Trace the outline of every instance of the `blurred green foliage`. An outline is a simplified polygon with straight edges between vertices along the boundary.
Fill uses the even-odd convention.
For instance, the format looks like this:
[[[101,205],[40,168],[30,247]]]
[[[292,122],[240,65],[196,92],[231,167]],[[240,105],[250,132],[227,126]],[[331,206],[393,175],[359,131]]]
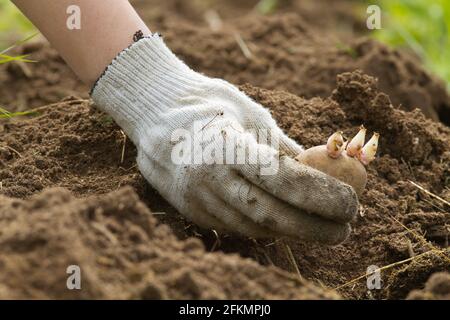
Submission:
[[[16,41],[23,38],[27,35],[36,31],[36,30],[30,21],[22,15],[20,11],[14,6],[10,0],[0,0],[0,48],[4,48],[10,45]]]
[[[256,7],[257,11],[263,14],[269,14],[275,12],[277,8],[279,5],[279,1],[277,0],[261,0],[257,3]]]
[[[16,112],[12,113],[5,109],[1,107],[0,108],[0,119],[7,119],[14,118],[20,116],[31,116],[39,114],[36,111],[32,110],[20,112]]]
[[[28,63],[35,62],[35,61],[27,59],[26,60],[27,55],[13,56],[8,55],[4,54],[0,54],[0,65],[3,64],[5,64],[9,62],[16,61],[26,62]]]
[[[375,37],[381,41],[396,47],[407,47],[414,51],[424,62],[428,68],[446,81],[450,90],[450,0],[380,0],[376,2],[380,6],[382,13],[382,29],[375,32]]]
[[[426,65],[430,70],[446,80],[450,90],[450,0],[364,0],[359,3],[376,4],[380,6],[382,13],[382,29],[373,33],[377,39],[395,47],[408,47],[421,57]],[[0,50],[36,31],[34,27],[9,0],[0,0]],[[260,13],[267,14],[275,12],[282,0],[260,0],[256,8]]]

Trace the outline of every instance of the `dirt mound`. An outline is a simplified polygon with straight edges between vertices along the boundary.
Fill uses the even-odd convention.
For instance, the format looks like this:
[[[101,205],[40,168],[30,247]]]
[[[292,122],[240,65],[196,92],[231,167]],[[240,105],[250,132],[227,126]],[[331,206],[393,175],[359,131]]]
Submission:
[[[299,283],[296,279],[273,268],[266,268],[236,256],[204,252],[218,250],[251,258],[261,265],[274,265],[290,271],[296,270],[286,253],[287,246],[293,250],[296,265],[304,277],[328,288],[336,288],[345,298],[400,298],[436,295],[448,286],[448,276],[437,275],[424,284],[433,273],[450,270],[449,238],[450,208],[436,197],[450,199],[450,129],[424,116],[450,124],[450,100],[441,81],[426,72],[416,59],[366,38],[354,38],[362,22],[350,17],[349,2],[344,0],[330,4],[328,0],[282,1],[278,15],[260,16],[253,11],[256,0],[224,1],[134,1],[153,31],[162,32],[171,48],[196,70],[240,84],[243,91],[268,108],[284,131],[306,147],[321,144],[336,130],[343,130],[346,136],[353,136],[362,122],[369,130],[381,132],[380,155],[368,169],[369,180],[366,192],[362,195],[360,213],[352,224],[353,232],[346,242],[332,248],[283,239],[257,240],[226,235],[217,236],[210,230],[202,230],[186,221],[147,184],[136,168],[135,149],[109,117],[95,109],[86,99],[88,89],[82,85],[55,52],[42,42],[24,44],[17,53],[28,53],[39,63],[31,64],[14,63],[0,67],[0,105],[18,111],[54,103],[38,109],[33,117],[0,122],[0,193],[9,197],[33,198],[25,201],[0,197],[0,297],[211,298],[315,298],[336,296]],[[80,293],[66,290],[66,268],[70,263],[82,266],[84,290]],[[364,275],[371,264],[381,268],[382,289],[368,291]],[[223,27],[214,32],[204,14],[214,9],[222,19]],[[71,191],[59,189],[43,191],[47,187],[62,187]],[[154,216],[145,206],[155,213],[161,225],[157,226]],[[340,25],[342,18],[351,24]]]
[[[102,196],[95,196],[84,199],[76,199],[65,189],[50,189],[25,201],[0,196],[0,283],[0,298],[41,298],[126,299],[132,298],[155,299],[330,299],[339,297],[335,294],[302,282],[295,277],[274,267],[264,267],[251,260],[221,253],[207,253],[198,239],[191,239],[181,242],[174,236],[166,225],[158,225],[153,215],[138,198],[132,189],[128,187]],[[81,272],[81,290],[68,290],[66,286],[67,277],[66,268],[71,265],[79,265]]]
[[[251,257],[262,264],[272,264],[293,272],[293,266],[286,254],[286,244],[292,249],[297,264],[303,276],[331,288],[336,288],[365,273],[369,265],[383,266],[407,260],[382,272],[383,290],[368,293],[363,279],[340,288],[340,294],[350,298],[404,298],[411,290],[420,288],[432,273],[450,269],[450,256],[444,250],[448,240],[450,219],[445,205],[419,190],[409,179],[443,198],[449,197],[450,129],[425,118],[420,112],[406,112],[394,108],[385,94],[379,91],[376,80],[359,72],[339,75],[337,87],[330,98],[305,99],[282,91],[273,91],[246,85],[240,88],[257,101],[268,107],[281,127],[293,138],[307,147],[323,143],[332,132],[342,128],[347,136],[354,135],[362,122],[371,130],[381,132],[380,156],[368,169],[369,180],[367,190],[361,197],[361,213],[353,224],[354,231],[345,243],[334,247],[324,247],[292,241],[269,240],[261,241],[224,235],[217,239],[211,231],[198,229],[187,222],[148,185],[136,169],[134,147],[128,142],[124,143],[124,136],[111,118],[93,108],[88,101],[69,98],[63,102],[38,109],[38,115],[27,120],[15,119],[0,126],[0,194],[25,198],[46,188],[57,186],[67,188],[78,196],[107,193],[130,184],[152,211],[167,213],[156,217],[170,225],[179,238],[198,236],[207,247]]]
[[[193,68],[210,76],[225,78],[235,84],[249,83],[263,88],[285,90],[305,98],[320,97],[328,97],[335,87],[337,74],[361,69],[368,74],[378,78],[380,89],[388,94],[394,104],[405,110],[421,109],[427,117],[450,124],[450,99],[442,81],[427,73],[418,62],[406,54],[389,48],[373,40],[362,38],[344,40],[334,32],[312,26],[298,13],[282,13],[271,16],[262,16],[252,12],[224,21],[223,27],[218,31],[212,31],[208,25],[194,23],[194,19],[181,19],[179,12],[190,12],[179,1],[175,1],[165,10],[161,7],[152,7],[148,10],[142,8],[143,15],[155,31],[162,32],[171,48]],[[39,45],[27,44],[19,53],[32,53],[31,57],[40,62],[36,64],[20,65],[12,64],[4,70],[0,69],[0,78],[5,84],[0,90],[1,103],[11,110],[21,110],[55,102],[67,95],[76,95],[87,98],[87,88],[80,84],[56,53],[45,45],[43,49],[38,50]]]
[[[432,275],[426,283],[424,290],[414,290],[408,295],[408,299],[415,300],[450,300],[450,273],[437,273]]]
[[[200,0],[187,1],[181,0],[168,0],[164,1],[152,0],[132,0],[133,4],[141,16],[152,26],[155,21],[159,21],[168,17],[173,17],[179,20],[183,20],[195,25],[204,26],[211,25],[211,19],[229,22],[235,19],[239,19],[249,14],[258,14],[263,15],[258,8],[259,0],[229,0],[225,1],[215,0],[210,0],[206,1]],[[365,7],[353,1],[345,0],[279,0],[277,5],[273,9],[268,11],[271,14],[276,13],[297,12],[301,19],[307,22],[314,28],[318,30],[326,30],[335,33],[344,38],[363,33],[367,31],[364,21]]]
[[[67,187],[77,195],[82,195],[96,193],[105,193],[127,184],[137,187],[144,185],[143,179],[137,177],[138,173],[134,167],[135,150],[126,143],[123,159],[122,154],[124,138],[119,129],[113,122],[112,118],[91,108],[89,101],[69,97],[63,102],[37,109],[36,116],[28,121],[13,121],[4,124],[0,130],[2,143],[0,166],[0,176],[3,186],[2,192],[8,196],[21,197],[26,197],[42,190],[46,187],[55,186]],[[102,176],[104,180],[101,184],[97,182]]]
[[[2,83],[0,90],[0,106],[4,107],[10,111],[22,111],[60,101],[65,97],[73,95],[88,98],[87,88],[81,83],[55,50],[49,48],[48,44],[42,40],[38,40],[26,44],[19,48],[18,54],[28,54],[37,63],[31,63],[13,62],[5,65],[0,68],[0,80]]]
[[[308,100],[284,92],[259,89],[248,85],[243,87],[245,92],[270,109],[281,127],[293,138],[307,147],[324,143],[329,135],[338,130],[344,130],[345,135],[352,136],[357,132],[360,124],[364,123],[370,132],[377,131],[381,134],[379,157],[368,169],[368,189],[360,198],[361,205],[360,214],[354,222],[352,235],[344,244],[331,248],[303,244],[293,241],[289,242],[301,271],[308,279],[315,279],[335,288],[364,274],[370,265],[381,267],[405,260],[400,269],[388,268],[382,274],[384,284],[382,290],[368,293],[365,281],[351,282],[339,290],[345,297],[360,298],[405,298],[409,291],[422,285],[433,272],[450,269],[450,256],[448,252],[449,222],[448,207],[428,197],[412,183],[418,184],[447,200],[450,172],[450,129],[426,119],[421,112],[404,112],[393,107],[387,95],[379,91],[376,80],[359,72],[340,74],[336,90],[329,99],[316,98]],[[274,245],[269,248],[276,257],[283,257],[281,247]],[[289,262],[284,258],[274,263],[290,270]],[[435,252],[446,249],[445,254]]]
[[[309,98],[318,96],[325,97],[330,95],[336,84],[336,75],[358,69],[379,79],[380,89],[387,93],[395,105],[400,105],[405,110],[421,109],[426,116],[436,120],[440,118],[444,123],[450,124],[450,100],[443,82],[426,72],[419,63],[404,53],[389,48],[375,41],[365,38],[347,41],[341,40],[332,33],[321,32],[314,29],[297,14],[291,13],[265,17],[250,15],[235,21],[233,25],[219,32],[214,32],[206,27],[199,27],[174,21],[168,18],[161,22],[160,30],[167,39],[169,44],[190,66],[211,76],[222,77],[236,84],[250,83],[268,89],[280,89]],[[236,37],[242,38],[251,55],[245,53],[238,43]]]

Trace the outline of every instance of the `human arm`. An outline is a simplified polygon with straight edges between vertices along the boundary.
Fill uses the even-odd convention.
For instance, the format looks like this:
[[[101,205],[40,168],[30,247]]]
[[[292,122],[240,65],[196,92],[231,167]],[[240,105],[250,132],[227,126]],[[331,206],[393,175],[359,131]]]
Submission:
[[[118,53],[133,42],[132,36],[137,30],[141,30],[144,35],[149,35],[150,31],[131,5],[128,0],[112,0],[104,1],[82,0],[13,0],[14,4],[25,14],[42,33],[59,53],[80,79],[91,87],[112,60],[116,57]],[[69,29],[66,23],[70,16],[67,12],[67,8],[73,5],[80,7],[81,19],[80,29]]]

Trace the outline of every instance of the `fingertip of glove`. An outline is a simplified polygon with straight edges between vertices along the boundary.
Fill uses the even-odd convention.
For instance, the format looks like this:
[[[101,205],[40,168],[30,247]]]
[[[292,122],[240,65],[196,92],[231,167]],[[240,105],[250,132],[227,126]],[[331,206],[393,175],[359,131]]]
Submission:
[[[343,224],[341,228],[337,232],[328,234],[322,239],[320,239],[320,243],[327,245],[332,246],[340,244],[346,240],[350,234],[352,230],[351,226],[347,223],[348,224]]]
[[[346,208],[344,212],[344,216],[345,222],[349,222],[353,220],[355,218],[358,211],[359,205],[358,197],[356,193],[352,187],[348,185],[346,185],[346,187],[348,191],[347,200],[347,204]]]
[[[358,211],[359,205],[358,197],[355,191],[351,186],[340,181],[338,181],[338,188],[336,189],[333,188],[333,202],[335,207],[333,211],[336,213],[330,218],[339,223],[349,223],[355,218]]]

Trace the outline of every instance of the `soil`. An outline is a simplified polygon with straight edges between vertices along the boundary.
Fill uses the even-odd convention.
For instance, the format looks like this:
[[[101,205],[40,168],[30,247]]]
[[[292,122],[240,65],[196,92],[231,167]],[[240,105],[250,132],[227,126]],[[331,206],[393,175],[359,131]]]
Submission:
[[[415,300],[450,300],[450,274],[442,272],[443,273],[437,273],[430,277],[430,279],[426,282],[424,290],[414,290],[408,295],[408,299]]]
[[[88,89],[77,79],[75,75],[65,63],[55,50],[51,49],[48,44],[41,39],[37,39],[18,48],[18,51],[22,54],[29,54],[36,63],[31,63],[27,64],[14,62],[1,67],[0,70],[0,80],[3,85],[0,90],[0,105],[10,111],[23,111],[49,104],[57,102],[67,96],[77,95],[81,97],[88,98]]]
[[[0,78],[7,84],[0,88],[0,102],[12,110],[24,110],[40,106],[32,117],[11,119],[0,123],[0,199],[0,276],[0,297],[65,298],[335,298],[334,288],[344,298],[400,299],[424,295],[446,285],[433,285],[436,275],[425,284],[433,273],[450,270],[448,243],[450,222],[449,207],[435,197],[450,199],[450,134],[448,113],[450,100],[441,81],[426,72],[419,62],[409,55],[360,36],[357,18],[346,18],[352,27],[331,32],[337,20],[342,20],[339,10],[329,12],[336,20],[315,18],[327,1],[286,1],[277,14],[263,16],[253,13],[254,1],[225,1],[203,8],[185,1],[141,2],[137,6],[154,29],[162,32],[171,48],[194,68],[211,76],[222,77],[240,86],[241,90],[269,109],[286,133],[306,147],[323,144],[328,136],[337,130],[343,130],[346,136],[354,136],[360,124],[381,134],[379,157],[368,168],[368,187],[360,198],[361,207],[348,240],[338,246],[326,247],[285,239],[258,240],[226,235],[216,235],[212,230],[202,230],[185,220],[145,181],[136,168],[134,147],[109,117],[97,110],[87,98],[87,88],[80,84],[58,55],[43,42],[25,44],[19,51],[31,53],[40,63],[23,65],[14,64],[0,68]],[[86,273],[86,289],[77,294],[64,288],[67,264],[79,264]],[[364,276],[369,265],[381,266],[382,289],[368,291]],[[221,30],[213,31],[208,23],[198,18],[211,8],[219,12],[224,24]],[[294,265],[286,256],[286,245],[291,248],[297,265],[306,282],[281,270],[294,272]],[[247,58],[236,41],[236,31],[253,53]],[[341,0],[338,8],[354,4]],[[418,185],[432,192],[433,197],[421,190]],[[299,6],[310,9],[295,13]]]
[[[0,298],[83,299],[255,299],[336,299],[339,295],[303,283],[295,276],[272,267],[264,267],[249,259],[243,259],[236,255],[206,252],[200,240],[192,238],[186,241],[179,241],[166,225],[158,225],[156,219],[131,188],[127,187],[106,195],[77,199],[65,189],[50,189],[26,201],[14,200],[0,196],[0,224],[2,232],[0,236],[0,263],[2,267],[0,293]],[[71,265],[79,265],[82,273],[82,290],[67,290],[66,283],[67,275],[66,268]]]
[[[391,49],[365,36],[361,27],[366,25],[354,12],[354,4],[348,1],[341,1],[329,11],[329,1],[285,1],[277,14],[265,16],[255,13],[254,6],[257,1],[170,1],[135,1],[139,12],[154,30],[162,33],[170,47],[194,69],[210,76],[223,78],[238,85],[248,83],[268,89],[280,89],[305,97],[328,97],[335,87],[337,74],[360,69],[367,74],[378,78],[380,89],[388,94],[395,105],[409,111],[419,108],[427,117],[450,124],[450,98],[442,81],[425,70],[417,59],[409,53]],[[88,89],[79,83],[55,51],[44,45],[45,49],[36,51],[42,44],[25,44],[19,53],[29,54],[40,63],[24,65],[11,64],[4,73],[0,71],[0,78],[6,85],[0,89],[3,103],[10,109],[19,111],[57,101],[67,95],[76,94],[86,98]],[[205,20],[206,10],[212,10],[222,17],[222,29],[214,31]],[[246,56],[236,40],[236,36],[242,38],[252,55]]]

